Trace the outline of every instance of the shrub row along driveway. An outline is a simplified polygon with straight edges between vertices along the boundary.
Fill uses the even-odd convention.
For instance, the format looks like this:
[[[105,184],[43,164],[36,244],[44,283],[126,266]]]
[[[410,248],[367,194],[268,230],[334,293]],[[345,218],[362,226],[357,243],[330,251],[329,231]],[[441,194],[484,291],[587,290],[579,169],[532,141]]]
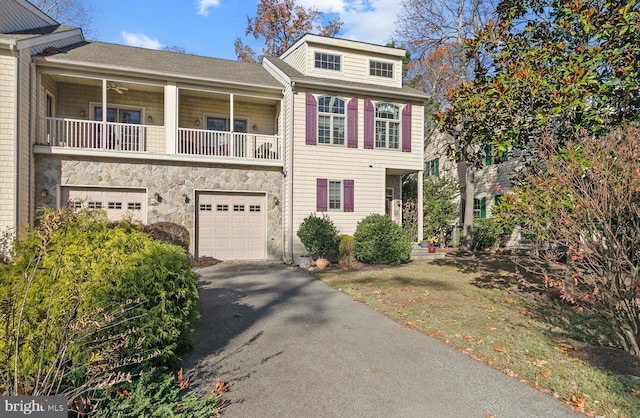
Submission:
[[[211,390],[217,378],[235,384],[225,397],[231,402],[222,414],[227,417],[482,417],[494,415],[498,417],[563,417],[579,415],[561,403],[422,334],[405,328],[297,269],[284,266],[223,263],[215,266],[201,269],[200,309],[202,317],[197,325],[194,349],[183,364],[195,387],[202,391]]]

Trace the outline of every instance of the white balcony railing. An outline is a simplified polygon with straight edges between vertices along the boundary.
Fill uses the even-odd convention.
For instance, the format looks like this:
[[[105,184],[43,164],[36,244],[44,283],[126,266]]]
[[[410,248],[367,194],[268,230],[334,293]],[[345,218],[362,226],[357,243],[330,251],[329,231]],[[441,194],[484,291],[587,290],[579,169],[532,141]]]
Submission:
[[[40,118],[40,122],[37,144],[62,147],[96,149],[103,150],[132,151],[138,152],[147,150],[145,141],[148,126],[142,125],[93,121],[47,117]]]
[[[176,149],[178,154],[185,154],[252,159],[267,160],[280,160],[280,141],[278,136],[216,131],[197,129],[191,129],[179,128],[177,145]]]
[[[94,121],[61,118],[41,117],[39,121],[36,145],[85,149],[160,153],[165,151],[164,142],[165,128],[161,126],[142,125]],[[280,138],[276,135],[265,135],[179,128],[176,137],[176,155],[192,155],[268,161],[281,161],[281,147]]]

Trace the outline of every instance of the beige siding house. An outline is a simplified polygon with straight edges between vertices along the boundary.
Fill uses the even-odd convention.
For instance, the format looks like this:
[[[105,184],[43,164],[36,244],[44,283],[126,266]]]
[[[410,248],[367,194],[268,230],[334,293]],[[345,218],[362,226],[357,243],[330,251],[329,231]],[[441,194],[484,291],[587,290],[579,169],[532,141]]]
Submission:
[[[328,214],[342,233],[353,234],[358,221],[372,213],[386,213],[401,224],[401,175],[422,172],[423,94],[401,85],[403,50],[307,34],[280,58],[268,57],[261,63],[249,63],[86,41],[80,29],[61,26],[24,0],[0,0],[2,10],[11,10],[11,19],[0,17],[0,159],[0,229],[34,225],[38,208],[68,206],[105,210],[110,219],[130,218],[141,223],[173,222],[184,226],[191,233],[190,252],[196,258],[279,260],[291,262],[304,251],[295,234],[302,219],[313,212]]]

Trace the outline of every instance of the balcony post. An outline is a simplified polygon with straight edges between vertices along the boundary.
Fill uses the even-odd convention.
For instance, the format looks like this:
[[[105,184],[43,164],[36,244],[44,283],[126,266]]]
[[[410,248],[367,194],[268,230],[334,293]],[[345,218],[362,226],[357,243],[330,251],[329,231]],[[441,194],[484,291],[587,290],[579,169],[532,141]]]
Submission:
[[[168,82],[164,89],[164,102],[165,124],[165,149],[167,154],[176,154],[177,150],[178,124],[178,109],[179,105],[178,100],[178,90],[175,82]]]

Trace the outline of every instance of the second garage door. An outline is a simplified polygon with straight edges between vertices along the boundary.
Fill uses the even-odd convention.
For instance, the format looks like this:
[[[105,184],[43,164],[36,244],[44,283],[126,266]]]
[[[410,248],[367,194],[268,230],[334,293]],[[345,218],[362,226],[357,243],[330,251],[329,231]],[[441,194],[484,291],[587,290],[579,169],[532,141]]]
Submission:
[[[196,209],[198,257],[203,258],[211,257],[220,260],[265,260],[266,248],[266,220],[265,205],[266,199],[264,194],[226,193],[203,193],[198,194]]]
[[[146,191],[142,189],[110,188],[95,188],[63,186],[61,189],[61,205],[68,204],[75,208],[101,209],[105,211],[110,221],[117,221],[127,218],[137,222],[145,222]]]

